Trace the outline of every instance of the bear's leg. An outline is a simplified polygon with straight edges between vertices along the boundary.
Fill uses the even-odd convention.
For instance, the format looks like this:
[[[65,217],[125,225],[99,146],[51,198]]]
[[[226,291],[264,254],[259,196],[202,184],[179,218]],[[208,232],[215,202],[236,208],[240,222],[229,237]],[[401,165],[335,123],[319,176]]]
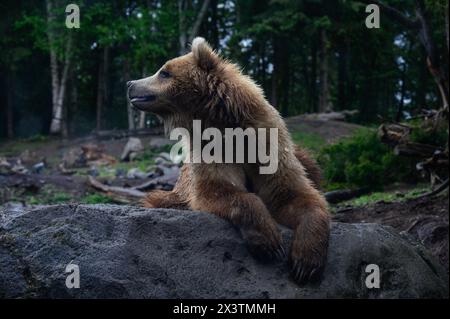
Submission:
[[[185,200],[183,200],[179,194],[174,191],[153,190],[145,197],[142,202],[144,207],[151,208],[163,208],[184,209],[188,209],[188,206]]]
[[[171,191],[156,190],[152,191],[143,199],[142,203],[144,207],[151,208],[162,208],[185,209],[189,209],[188,200],[191,185],[189,177],[189,166],[185,164],[181,169],[179,177],[173,190]]]
[[[235,184],[225,181],[213,181],[209,180],[196,184],[195,193],[190,203],[191,209],[209,212],[230,221],[239,228],[243,237],[247,244],[250,253],[261,260],[271,260],[284,258],[281,235],[275,221],[270,214],[265,205],[259,197],[252,193],[247,192]]]
[[[299,284],[303,284],[309,281],[317,280],[320,276],[325,265],[327,253],[330,227],[330,217],[327,209],[327,205],[324,199],[319,192],[310,185],[306,185],[300,192],[288,192],[289,196],[279,196],[285,200],[278,202],[273,212],[274,218],[281,224],[294,229],[294,235],[289,258],[291,264],[293,277]]]

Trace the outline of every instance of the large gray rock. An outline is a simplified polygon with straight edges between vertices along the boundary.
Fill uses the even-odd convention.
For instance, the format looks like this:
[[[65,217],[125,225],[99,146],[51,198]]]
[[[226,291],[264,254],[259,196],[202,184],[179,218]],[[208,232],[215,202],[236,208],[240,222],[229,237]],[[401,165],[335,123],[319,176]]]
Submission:
[[[328,261],[322,282],[301,288],[289,279],[287,263],[261,264],[249,255],[239,234],[228,222],[206,213],[186,211],[146,209],[125,206],[103,205],[60,205],[26,209],[11,206],[0,209],[0,297],[14,298],[18,297],[107,298],[306,298],[418,298],[426,297],[448,298],[448,276],[441,266],[420,245],[412,243],[398,235],[393,230],[374,224],[333,224],[330,242]],[[381,274],[381,288],[368,289],[365,284],[367,275],[365,271],[368,264],[378,264]],[[65,281],[68,275],[65,270],[69,263],[78,265],[80,273],[80,288],[67,289]],[[282,230],[287,250],[291,234],[290,230]]]

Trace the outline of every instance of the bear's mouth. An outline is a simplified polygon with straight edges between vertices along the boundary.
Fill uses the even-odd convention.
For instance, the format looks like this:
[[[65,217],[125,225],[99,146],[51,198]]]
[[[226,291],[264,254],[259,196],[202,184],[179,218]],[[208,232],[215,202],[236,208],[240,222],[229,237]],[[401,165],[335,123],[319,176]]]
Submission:
[[[134,104],[136,103],[140,103],[151,102],[155,100],[156,98],[156,96],[154,95],[147,95],[143,96],[138,96],[130,98],[130,102]]]

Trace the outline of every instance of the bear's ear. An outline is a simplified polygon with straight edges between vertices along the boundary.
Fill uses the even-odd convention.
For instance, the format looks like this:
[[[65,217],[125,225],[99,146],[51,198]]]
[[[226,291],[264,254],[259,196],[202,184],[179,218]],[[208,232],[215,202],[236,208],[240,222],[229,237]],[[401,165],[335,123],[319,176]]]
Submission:
[[[219,56],[216,54],[205,40],[205,39],[201,37],[197,37],[193,40],[191,48],[194,58],[197,63],[199,67],[207,71],[211,70],[216,67],[220,60]]]

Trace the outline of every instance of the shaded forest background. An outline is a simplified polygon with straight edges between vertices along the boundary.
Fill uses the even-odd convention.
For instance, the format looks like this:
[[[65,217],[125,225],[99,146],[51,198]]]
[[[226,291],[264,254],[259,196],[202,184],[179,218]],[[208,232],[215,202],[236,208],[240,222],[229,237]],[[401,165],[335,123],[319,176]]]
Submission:
[[[415,20],[421,5],[426,19],[441,77],[446,79],[448,101],[448,0],[423,1],[401,0],[384,1],[394,12],[381,11],[381,29],[368,29],[365,25],[367,1],[283,0],[143,0],[112,1],[92,0],[77,1],[81,12],[81,28],[68,30],[65,26],[67,2],[58,0],[3,0],[0,6],[0,122],[0,137],[21,137],[52,133],[64,136],[77,136],[100,130],[145,128],[158,124],[152,116],[138,113],[126,103],[125,81],[151,75],[167,60],[185,52],[194,36],[202,35],[224,56],[236,62],[263,87],[268,99],[285,116],[328,111],[359,110],[352,120],[359,123],[374,124],[384,121],[400,121],[412,117],[423,109],[440,109],[443,105],[443,99],[427,61],[430,54],[422,29],[408,24],[407,19]]]

